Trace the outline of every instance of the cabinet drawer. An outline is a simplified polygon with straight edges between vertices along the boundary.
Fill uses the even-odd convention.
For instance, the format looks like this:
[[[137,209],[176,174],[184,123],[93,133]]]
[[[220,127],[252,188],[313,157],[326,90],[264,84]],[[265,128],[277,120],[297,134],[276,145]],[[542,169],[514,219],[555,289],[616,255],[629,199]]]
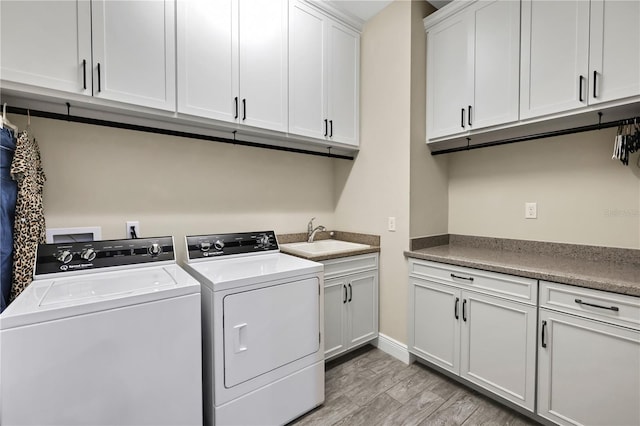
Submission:
[[[324,274],[325,280],[335,277],[361,272],[378,268],[378,254],[376,253],[370,254],[360,255],[322,261],[324,265]]]
[[[499,296],[529,304],[537,304],[537,280],[492,272],[415,259],[409,259],[410,276],[423,277],[438,282],[476,291]]]
[[[608,322],[614,324],[636,329],[640,329],[640,298],[626,295],[550,282],[540,281],[540,307],[560,311],[571,313],[584,317]]]

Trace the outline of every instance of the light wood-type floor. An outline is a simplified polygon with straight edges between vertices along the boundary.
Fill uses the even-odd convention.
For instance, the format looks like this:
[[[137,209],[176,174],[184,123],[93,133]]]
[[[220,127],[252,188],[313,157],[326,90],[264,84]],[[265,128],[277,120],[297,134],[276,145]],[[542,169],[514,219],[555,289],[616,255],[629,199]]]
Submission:
[[[325,404],[292,422],[289,426],[328,425],[350,426],[405,425],[519,425],[536,425],[537,423],[515,412],[421,364],[415,363],[409,366],[376,348],[367,346],[337,360],[327,363],[325,378]]]

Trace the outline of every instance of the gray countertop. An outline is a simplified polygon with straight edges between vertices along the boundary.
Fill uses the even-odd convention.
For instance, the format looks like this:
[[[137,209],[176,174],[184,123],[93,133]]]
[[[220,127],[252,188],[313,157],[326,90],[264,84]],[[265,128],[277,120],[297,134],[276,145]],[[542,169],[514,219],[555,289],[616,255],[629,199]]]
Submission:
[[[427,260],[449,264],[480,269],[531,278],[630,295],[640,297],[640,265],[636,262],[618,262],[603,260],[595,260],[586,256],[582,258],[571,256],[562,256],[555,253],[543,253],[522,250],[514,251],[497,249],[494,247],[470,246],[459,244],[446,244],[432,247],[420,248],[404,252],[407,257]],[[640,251],[631,250],[632,257],[637,252],[640,256]]]

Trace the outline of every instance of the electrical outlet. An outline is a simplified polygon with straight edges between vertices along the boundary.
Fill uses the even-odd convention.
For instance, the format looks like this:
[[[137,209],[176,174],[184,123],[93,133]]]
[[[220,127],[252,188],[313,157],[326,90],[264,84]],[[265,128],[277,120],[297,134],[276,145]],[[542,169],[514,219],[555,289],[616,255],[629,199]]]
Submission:
[[[135,231],[135,235],[136,239],[141,237],[140,230],[140,225],[139,221],[127,221],[126,224],[126,228],[125,237],[128,238],[133,238],[131,231],[132,226],[133,227]]]
[[[528,202],[526,203],[525,204],[525,218],[528,219],[537,219],[537,203],[535,202]]]
[[[388,217],[388,231],[392,231],[392,232],[396,231],[396,218],[394,217]]]

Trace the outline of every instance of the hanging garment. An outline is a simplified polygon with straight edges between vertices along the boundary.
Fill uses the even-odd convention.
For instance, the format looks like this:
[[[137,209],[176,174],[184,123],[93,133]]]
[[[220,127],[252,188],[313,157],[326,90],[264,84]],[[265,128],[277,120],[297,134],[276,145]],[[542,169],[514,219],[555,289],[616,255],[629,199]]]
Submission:
[[[0,131],[0,241],[0,313],[5,309],[9,302],[10,293],[12,284],[13,256],[13,238],[14,220],[17,192],[17,186],[15,181],[11,179],[10,170],[16,146],[16,141],[12,130],[4,126]]]
[[[46,179],[42,167],[39,149],[36,140],[30,136],[26,129],[17,138],[16,148],[11,168],[11,175],[16,180],[18,189],[14,225],[14,247],[13,280],[10,297],[11,302],[32,282],[37,247],[39,243],[45,243],[45,223],[43,205],[43,187]]]

